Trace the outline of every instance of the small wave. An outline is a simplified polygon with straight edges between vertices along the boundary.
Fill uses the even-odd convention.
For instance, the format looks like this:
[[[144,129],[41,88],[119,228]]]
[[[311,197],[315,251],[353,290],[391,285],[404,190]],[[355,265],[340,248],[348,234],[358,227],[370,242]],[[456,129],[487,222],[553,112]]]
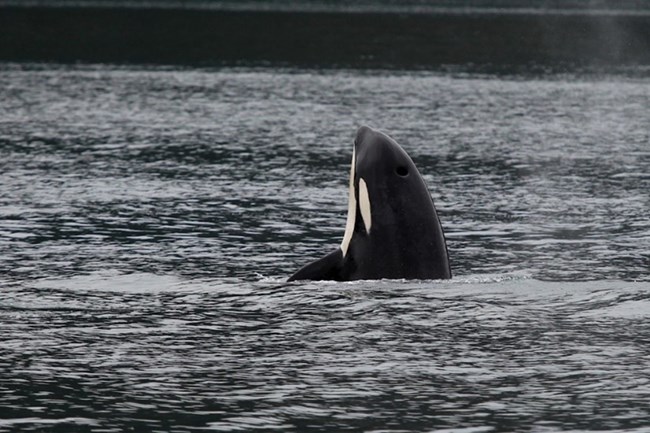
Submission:
[[[366,285],[369,283],[384,284],[398,284],[413,285],[434,284],[438,283],[445,284],[471,284],[496,283],[510,281],[519,281],[531,279],[532,275],[526,272],[517,271],[515,272],[500,274],[481,274],[465,275],[446,280],[419,280],[397,279],[365,280],[343,281],[345,282],[326,280],[320,281],[296,282],[287,285],[301,285],[305,284],[328,285],[350,284],[355,285],[361,284]],[[266,277],[262,276],[257,282],[262,283],[280,284],[287,283],[286,279],[275,277]]]
[[[650,179],[650,175],[649,173],[641,172],[624,172],[622,173],[618,173],[611,176],[612,179],[620,179],[625,178],[623,179],[631,178],[646,179]]]
[[[610,318],[640,319],[650,317],[650,300],[637,300],[635,301],[626,301],[610,306],[582,312],[575,315],[573,317],[596,318],[601,318],[605,317]]]
[[[0,419],[0,427],[8,427],[26,424],[41,425],[68,424],[92,426],[99,426],[100,424],[95,420],[89,418],[77,417],[55,418],[47,418],[30,417],[26,418],[22,418]]]
[[[86,275],[80,275],[67,278],[57,278],[55,279],[47,278],[34,282],[33,287],[39,289],[51,289],[63,291],[80,291],[138,293],[148,293],[178,291],[188,286],[181,279],[175,276],[165,275],[158,275],[150,273],[135,273],[123,274],[117,271],[111,270],[96,272]]]
[[[493,274],[477,274],[455,277],[448,282],[455,284],[473,284],[496,283],[514,281],[520,281],[532,279],[532,275],[524,271],[514,271],[516,272]]]

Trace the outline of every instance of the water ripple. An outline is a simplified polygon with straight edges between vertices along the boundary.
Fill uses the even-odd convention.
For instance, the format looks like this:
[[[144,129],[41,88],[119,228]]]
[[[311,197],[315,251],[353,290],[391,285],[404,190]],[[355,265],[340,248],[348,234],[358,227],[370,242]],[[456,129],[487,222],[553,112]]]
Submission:
[[[0,291],[0,400],[0,431],[271,431],[559,431],[612,430],[645,431],[650,390],[648,341],[650,230],[647,219],[649,158],[646,103],[649,90],[646,80],[617,77],[492,77],[400,71],[202,70],[47,65],[20,67],[0,65]],[[405,281],[285,283],[294,269],[338,246],[345,220],[347,176],[354,129],[364,122],[386,129],[408,150],[427,180],[447,233],[455,278],[447,282]]]

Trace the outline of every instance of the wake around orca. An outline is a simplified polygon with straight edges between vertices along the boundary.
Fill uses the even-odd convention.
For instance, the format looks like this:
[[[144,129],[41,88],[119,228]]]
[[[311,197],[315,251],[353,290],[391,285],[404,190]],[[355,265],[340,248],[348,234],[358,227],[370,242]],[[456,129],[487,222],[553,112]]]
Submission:
[[[288,281],[301,280],[333,280],[342,281],[366,279],[447,279],[452,277],[445,238],[432,198],[423,179],[408,154],[388,135],[363,125],[358,131],[354,144],[349,185],[349,203],[346,227],[341,245],[333,252],[303,267],[290,277]]]

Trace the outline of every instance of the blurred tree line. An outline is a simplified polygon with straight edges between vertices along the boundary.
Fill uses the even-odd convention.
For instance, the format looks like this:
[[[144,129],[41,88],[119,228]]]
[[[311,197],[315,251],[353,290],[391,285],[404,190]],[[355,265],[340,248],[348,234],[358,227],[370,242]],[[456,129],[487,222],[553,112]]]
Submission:
[[[0,5],[25,6],[106,6],[155,7],[182,7],[244,9],[349,9],[425,9],[445,8],[514,9],[569,10],[650,11],[650,0],[0,0]]]

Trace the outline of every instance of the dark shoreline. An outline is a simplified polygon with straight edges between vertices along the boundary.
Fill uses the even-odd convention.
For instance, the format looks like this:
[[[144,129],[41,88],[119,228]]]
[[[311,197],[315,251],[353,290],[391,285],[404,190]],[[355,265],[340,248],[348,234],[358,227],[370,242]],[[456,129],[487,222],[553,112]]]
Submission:
[[[418,14],[321,12],[245,11],[74,7],[58,8],[36,7],[0,7],[0,61],[33,62],[202,65],[279,65],[309,67],[396,68],[438,68],[470,65],[477,68],[558,67],[610,67],[650,65],[650,15],[453,13]]]

